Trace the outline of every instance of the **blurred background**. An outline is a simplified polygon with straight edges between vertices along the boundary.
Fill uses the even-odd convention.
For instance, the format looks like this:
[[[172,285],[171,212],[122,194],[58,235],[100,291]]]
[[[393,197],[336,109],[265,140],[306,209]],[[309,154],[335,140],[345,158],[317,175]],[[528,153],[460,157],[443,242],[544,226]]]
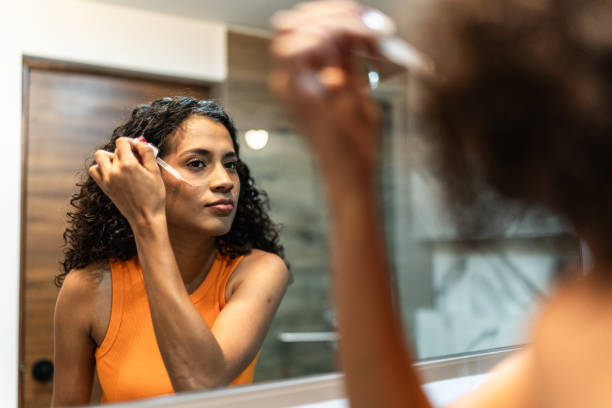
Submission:
[[[48,406],[52,384],[52,316],[57,291],[52,281],[58,270],[67,204],[86,160],[120,123],[126,120],[133,106],[164,96],[184,94],[218,100],[232,116],[238,129],[242,159],[247,162],[259,187],[269,193],[272,219],[282,225],[282,239],[294,279],[279,309],[263,347],[254,380],[259,382],[337,372],[335,321],[329,284],[328,212],[315,162],[282,108],[268,92],[266,81],[270,66],[267,49],[270,41],[269,18],[277,10],[291,7],[297,1],[109,0],[29,0],[1,6],[3,74],[0,83],[5,93],[0,106],[5,116],[5,159],[0,164],[5,181],[2,187],[5,221],[2,254],[7,263],[2,295],[2,392],[9,405],[28,407]],[[520,213],[495,234],[469,242],[457,236],[438,184],[423,159],[426,124],[420,109],[422,93],[419,78],[401,67],[384,62],[363,65],[373,92],[384,113],[383,157],[380,172],[388,247],[394,266],[392,281],[397,309],[401,313],[406,332],[420,360],[522,344],[538,302],[545,298],[556,277],[566,269],[581,267],[580,244],[563,222],[539,209]],[[419,43],[413,36],[429,2],[380,0],[365,2],[393,16],[401,27],[400,35]]]

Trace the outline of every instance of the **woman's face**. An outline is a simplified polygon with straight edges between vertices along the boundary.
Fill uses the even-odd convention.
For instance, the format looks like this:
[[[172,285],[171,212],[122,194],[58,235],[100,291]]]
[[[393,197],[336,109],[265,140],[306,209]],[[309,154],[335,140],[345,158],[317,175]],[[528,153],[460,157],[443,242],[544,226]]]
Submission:
[[[229,232],[237,209],[240,190],[240,180],[236,169],[238,160],[229,132],[222,124],[202,116],[193,115],[186,119],[171,138],[169,153],[162,158],[192,184],[191,185],[174,177],[165,170],[161,170],[166,189],[166,214],[169,227],[183,231],[200,232],[210,236],[219,236]]]

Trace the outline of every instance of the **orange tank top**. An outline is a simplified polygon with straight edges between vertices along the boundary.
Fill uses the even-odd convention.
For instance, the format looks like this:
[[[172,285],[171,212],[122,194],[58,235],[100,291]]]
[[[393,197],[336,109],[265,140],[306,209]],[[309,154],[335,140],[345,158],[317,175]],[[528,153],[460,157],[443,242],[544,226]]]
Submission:
[[[123,401],[151,397],[173,393],[173,389],[159,350],[154,331],[142,271],[136,256],[128,261],[111,260],[110,265],[112,280],[112,307],[109,325],[105,338],[95,354],[97,371],[103,394],[102,402]],[[225,291],[226,285],[233,272],[244,256],[233,259],[217,254],[204,282],[189,296],[208,325],[212,327],[219,313],[225,305]],[[233,381],[232,385],[252,383],[257,356],[243,372]]]

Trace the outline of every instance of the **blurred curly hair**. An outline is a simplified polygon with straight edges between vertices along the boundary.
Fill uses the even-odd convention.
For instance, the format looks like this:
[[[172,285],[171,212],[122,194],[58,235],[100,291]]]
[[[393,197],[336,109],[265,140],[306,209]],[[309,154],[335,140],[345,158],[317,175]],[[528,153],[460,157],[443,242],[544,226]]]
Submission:
[[[612,164],[612,4],[605,0],[452,0],[438,7],[425,31],[425,48],[434,60],[439,71],[439,78],[430,82],[426,110],[430,121],[435,128],[430,136],[439,153],[436,159],[450,199],[456,207],[471,210],[458,213],[462,223],[472,223],[472,230],[483,230],[495,217],[504,213],[509,206],[500,204],[503,200],[521,206],[543,206],[568,220],[580,234],[586,232],[605,241],[612,235]]]
[[[67,227],[63,235],[65,244],[64,257],[61,263],[61,271],[55,278],[56,286],[61,287],[66,276],[72,269],[78,269],[113,258],[123,260],[129,259],[137,255],[133,231],[126,219],[88,174],[77,186],[77,191],[70,200],[71,209],[67,213]],[[193,115],[200,115],[222,124],[229,131],[236,154],[239,158],[239,148],[236,138],[236,130],[228,114],[215,102],[208,100],[199,100],[189,97],[166,97],[154,101],[149,105],[141,105],[134,109],[129,120],[114,130],[109,142],[99,148],[114,152],[116,140],[120,137],[134,137],[143,136],[151,143],[159,148],[159,156],[163,157],[168,151],[175,132],[187,118]],[[247,254],[253,249],[259,249],[277,254],[284,259],[284,249],[280,242],[279,227],[272,222],[268,214],[269,202],[267,194],[257,188],[247,165],[239,159],[237,169],[241,186],[236,215],[230,230],[227,234],[216,238],[216,248],[223,254],[233,258],[243,254]],[[87,164],[87,168],[95,162],[91,157]]]

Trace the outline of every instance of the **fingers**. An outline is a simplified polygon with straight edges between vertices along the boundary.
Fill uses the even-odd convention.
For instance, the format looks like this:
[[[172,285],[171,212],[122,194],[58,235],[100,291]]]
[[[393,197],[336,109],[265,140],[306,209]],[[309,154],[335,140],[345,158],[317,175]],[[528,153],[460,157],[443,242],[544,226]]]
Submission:
[[[140,164],[148,170],[150,171],[154,171],[158,169],[153,148],[148,144],[135,139],[121,137],[116,140],[116,153],[120,164],[127,165],[131,165]]]
[[[318,68],[297,62],[291,65],[277,66],[271,73],[268,79],[270,89],[290,106],[297,104],[314,104],[323,102],[328,103],[343,93],[349,93],[358,98],[369,97],[370,91],[367,80],[364,74],[360,72],[354,72],[345,69],[339,64],[325,66]]]
[[[367,29],[360,20],[340,18],[339,19],[323,20],[300,26],[294,29],[278,34],[271,44],[270,51],[273,58],[279,63],[295,60],[300,60],[311,63],[311,65],[328,65],[330,60],[352,61],[356,55],[363,54],[369,57],[376,58],[380,57],[375,37]]]
[[[120,167],[128,166],[141,163],[148,170],[158,170],[153,149],[147,144],[134,139],[122,137],[116,140],[115,145],[115,153],[104,150],[99,150],[95,152],[94,159],[96,163],[88,169],[89,175],[99,184],[103,180],[105,175],[109,175],[115,167],[115,171]]]
[[[272,45],[273,55],[278,58],[291,58],[324,52],[331,45],[339,46],[349,52],[359,51],[374,54],[371,56],[377,56],[377,48],[375,44],[376,36],[364,23],[362,17],[365,7],[354,2],[342,0],[318,1],[300,4],[292,10],[280,12],[274,15],[271,21],[273,27],[276,31],[278,42]],[[318,41],[312,36],[313,30],[324,34],[318,36]],[[294,39],[289,41],[283,36],[287,34],[292,34]],[[290,42],[291,47],[285,46]]]
[[[379,123],[380,116],[365,74],[366,70],[362,68],[361,56],[379,57],[377,34],[368,28],[362,18],[368,9],[354,2],[346,0],[328,0],[312,2],[296,6],[293,10],[274,15],[272,23],[276,31],[276,35],[271,44],[270,51],[274,64],[269,80],[270,89],[278,95],[292,114],[298,125],[324,165],[333,174],[338,167],[373,169],[379,149],[378,138],[380,134]]]
[[[270,52],[275,64],[273,71],[269,78],[269,86],[275,93],[290,104],[292,98],[305,99],[310,98],[312,103],[323,98],[328,98],[339,92],[368,84],[355,58],[357,54],[364,54],[375,58],[379,57],[377,38],[366,26],[362,20],[363,6],[348,0],[327,0],[300,4],[292,10],[278,13],[274,16],[272,22],[277,34],[270,47]]]
[[[337,43],[318,25],[303,26],[299,31],[295,31],[289,32],[274,39],[271,44],[270,49],[271,54],[274,58],[276,63],[282,65],[292,65],[299,64],[309,66],[315,68],[327,65],[338,64],[341,58],[341,53],[348,52]]]
[[[105,150],[97,150],[94,155],[95,164],[89,167],[88,172],[97,184],[100,185],[103,177],[103,174],[109,170],[112,165],[114,154]]]
[[[114,154],[105,150],[97,150],[94,154],[94,159],[96,163],[95,167],[97,167],[103,171],[105,171],[111,167],[114,159]]]
[[[99,185],[100,185],[102,178],[102,173],[98,164],[89,167],[88,172],[89,174],[95,182]]]
[[[283,10],[275,13],[270,20],[271,24],[277,33],[288,31],[324,18],[352,15],[358,15],[363,6],[352,1],[342,0],[337,0],[333,1],[330,0],[326,1],[314,1],[301,3],[290,10]]]
[[[130,139],[125,137],[121,137],[116,140],[115,144],[116,148],[115,149],[115,153],[119,161],[125,164],[132,164],[138,161],[132,150],[132,139]]]
[[[158,170],[158,167],[154,151],[152,147],[146,143],[144,143],[134,139],[131,139],[130,142],[133,150],[135,150],[139,158],[141,163],[147,170],[154,171]]]

